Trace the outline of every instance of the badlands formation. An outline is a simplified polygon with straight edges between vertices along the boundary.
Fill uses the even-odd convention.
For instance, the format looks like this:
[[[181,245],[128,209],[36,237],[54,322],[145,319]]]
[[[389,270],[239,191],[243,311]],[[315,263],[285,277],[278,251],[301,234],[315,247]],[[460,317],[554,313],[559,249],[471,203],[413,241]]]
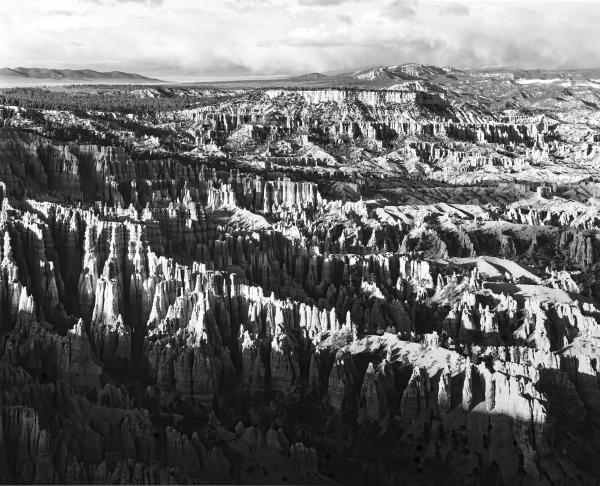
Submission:
[[[600,83],[588,73],[469,72],[409,64],[330,78],[318,74],[255,86],[164,86],[13,89],[0,92],[0,480],[5,484],[349,484],[546,485],[597,484],[600,477],[600,267],[600,108]]]

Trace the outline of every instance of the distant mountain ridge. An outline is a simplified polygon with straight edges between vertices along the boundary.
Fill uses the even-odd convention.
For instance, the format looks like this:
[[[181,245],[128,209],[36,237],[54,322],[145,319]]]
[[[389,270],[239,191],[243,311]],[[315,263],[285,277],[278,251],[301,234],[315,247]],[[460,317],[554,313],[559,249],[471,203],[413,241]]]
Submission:
[[[313,72],[314,73],[309,73],[289,78],[287,79],[292,80],[299,80],[297,81],[306,80],[313,80],[326,78],[327,76],[324,74]]]
[[[483,68],[465,69],[465,72],[483,75],[488,74],[509,75],[516,79],[547,79],[556,78],[569,79],[573,78],[586,79],[596,79],[600,78],[600,68],[563,69],[528,69],[505,67],[499,67],[497,68]]]
[[[451,73],[459,73],[459,70],[451,67],[441,67],[430,65],[414,63],[406,63],[401,65],[389,66],[382,66],[359,71],[352,73],[353,77],[364,80],[412,80],[434,76],[442,76]]]
[[[254,80],[241,79],[204,81],[198,84],[216,84],[232,87],[304,86],[309,87],[346,87],[380,89],[401,89],[419,86],[426,90],[425,85],[411,85],[406,83],[433,83],[440,82],[449,85],[455,80],[469,78],[486,78],[501,79],[522,84],[528,82],[552,82],[589,79],[600,80],[600,68],[557,69],[522,68],[517,66],[445,67],[411,62],[397,65],[364,67],[352,72],[329,72],[325,74],[317,72],[309,72],[305,74],[287,77],[266,78]],[[54,69],[30,67],[0,68],[0,85],[26,85],[82,83],[97,84],[136,84],[163,83],[168,82],[139,74],[120,71],[101,72],[90,69]]]
[[[16,67],[18,68],[0,68],[0,77],[18,79],[37,79],[60,80],[87,81],[114,81],[121,82],[125,81],[140,82],[160,82],[161,80],[148,77],[138,74],[119,71],[102,72],[89,69],[74,70],[72,69],[57,69]]]

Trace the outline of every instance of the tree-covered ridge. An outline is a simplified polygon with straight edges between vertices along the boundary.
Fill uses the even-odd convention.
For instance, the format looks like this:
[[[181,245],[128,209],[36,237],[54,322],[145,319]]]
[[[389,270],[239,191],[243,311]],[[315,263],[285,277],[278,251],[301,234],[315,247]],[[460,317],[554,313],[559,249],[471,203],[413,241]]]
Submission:
[[[194,107],[208,103],[214,100],[214,96],[198,90],[177,90],[160,87],[141,89],[137,87],[119,87],[103,86],[101,87],[61,87],[57,89],[41,87],[17,87],[0,90],[0,104],[36,109],[82,111],[107,111],[139,114],[178,110]]]

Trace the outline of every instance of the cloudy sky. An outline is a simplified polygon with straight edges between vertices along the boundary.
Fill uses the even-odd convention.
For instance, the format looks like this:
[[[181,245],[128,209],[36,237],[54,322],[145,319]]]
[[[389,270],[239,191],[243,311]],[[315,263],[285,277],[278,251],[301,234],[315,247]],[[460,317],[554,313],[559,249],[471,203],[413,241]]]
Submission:
[[[172,80],[185,80],[224,77],[300,74],[310,72],[348,71],[373,66],[417,62],[459,67],[506,66],[553,68],[600,67],[600,1],[560,2],[525,0],[500,1],[461,0],[122,0],[2,0],[0,11],[0,67],[43,67],[133,71]]]

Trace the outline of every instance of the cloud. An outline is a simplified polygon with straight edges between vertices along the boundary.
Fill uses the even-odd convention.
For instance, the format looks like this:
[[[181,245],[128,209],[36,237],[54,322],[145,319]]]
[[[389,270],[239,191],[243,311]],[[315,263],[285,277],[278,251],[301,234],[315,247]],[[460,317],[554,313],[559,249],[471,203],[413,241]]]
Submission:
[[[0,26],[11,26],[13,25],[13,21],[11,19],[9,15],[5,14],[0,14]]]
[[[98,4],[109,5],[117,5],[125,3],[140,4],[144,4],[150,7],[158,7],[163,5],[164,0],[82,0]]]
[[[313,47],[337,47],[351,44],[351,39],[348,39],[342,30],[332,31],[328,29],[325,25],[321,24],[315,27],[301,27],[293,30],[287,38],[281,39],[277,42],[288,46]]]
[[[417,10],[414,2],[410,2],[405,0],[395,0],[386,8],[382,11],[382,15],[388,18],[398,19],[409,18],[415,17],[417,14]]]
[[[418,62],[446,66],[511,65],[530,68],[579,67],[600,66],[600,29],[600,7],[597,3],[525,1],[423,0],[226,0],[219,2],[199,2],[195,0],[60,0],[60,7],[46,0],[3,0],[0,16],[0,67],[20,66],[87,68],[134,71],[165,79],[211,76],[240,76],[332,71],[352,71],[363,67]]]
[[[52,10],[47,13],[50,15],[58,15],[67,16],[69,17],[75,15],[76,13],[75,11],[65,10]]]
[[[468,16],[470,12],[469,8],[465,5],[457,2],[449,2],[451,3],[444,4],[441,8],[439,12],[440,15],[453,16]]]
[[[347,0],[298,0],[298,5],[309,6],[323,7],[330,6],[338,5],[349,2]]]
[[[346,14],[338,14],[337,16],[338,20],[339,20],[345,24],[349,25],[353,23],[352,17]]]

